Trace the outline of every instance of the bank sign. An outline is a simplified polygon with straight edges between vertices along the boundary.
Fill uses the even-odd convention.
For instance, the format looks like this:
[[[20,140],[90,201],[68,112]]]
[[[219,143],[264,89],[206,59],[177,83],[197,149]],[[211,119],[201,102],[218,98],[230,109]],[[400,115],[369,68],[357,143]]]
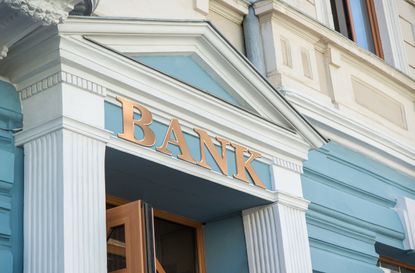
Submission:
[[[213,137],[209,136],[207,132],[199,128],[193,128],[194,134],[190,134],[183,132],[179,119],[171,118],[169,124],[165,124],[154,120],[151,112],[145,107],[139,103],[120,97],[116,97],[121,106],[106,102],[105,109],[106,129],[111,131],[120,138],[141,146],[152,148],[156,151],[196,165],[200,167],[219,172],[224,175],[232,177],[246,183],[250,183],[258,187],[271,189],[271,184],[270,169],[268,165],[257,160],[261,154],[242,145],[218,136]]]

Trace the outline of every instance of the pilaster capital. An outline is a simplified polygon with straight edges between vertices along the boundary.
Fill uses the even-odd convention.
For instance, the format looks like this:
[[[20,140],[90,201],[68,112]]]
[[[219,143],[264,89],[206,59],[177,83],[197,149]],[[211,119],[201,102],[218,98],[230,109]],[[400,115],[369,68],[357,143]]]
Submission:
[[[34,140],[51,133],[60,130],[66,130],[71,131],[90,138],[106,143],[108,142],[112,133],[104,129],[98,128],[85,123],[80,122],[76,120],[66,117],[60,117],[36,127],[25,129],[15,135],[15,142],[17,146],[23,145]]]

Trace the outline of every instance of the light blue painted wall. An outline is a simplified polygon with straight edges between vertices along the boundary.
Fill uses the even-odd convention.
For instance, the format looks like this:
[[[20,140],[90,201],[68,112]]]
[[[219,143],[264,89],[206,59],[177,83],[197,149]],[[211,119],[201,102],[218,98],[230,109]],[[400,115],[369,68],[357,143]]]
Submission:
[[[22,149],[15,147],[12,133],[8,130],[21,127],[22,117],[20,113],[20,102],[16,91],[13,86],[0,80],[0,273],[18,273],[22,272],[22,255],[23,245],[22,240],[23,218],[23,154]]]
[[[213,72],[209,73],[207,69],[202,66],[202,61],[195,61],[199,57],[188,55],[173,55],[151,56],[142,55],[140,56],[133,56],[132,58],[148,66],[196,88],[236,106],[243,108],[251,112],[256,112],[250,105],[235,92],[229,88],[223,86],[218,80],[219,76],[214,74]]]
[[[115,134],[122,133],[122,110],[119,106],[106,102],[105,105],[105,129],[109,130]],[[270,167],[266,164],[257,160],[255,160],[252,165],[257,174],[268,189],[272,188],[271,172]],[[162,123],[154,120],[149,127],[153,130],[156,136],[156,143],[151,147],[154,149],[162,144],[168,125]],[[196,160],[200,160],[200,154],[199,141],[197,137],[185,133],[184,135],[192,157]],[[235,154],[233,150],[227,149],[228,175],[231,176],[236,173]],[[213,171],[220,172],[219,168],[210,154],[205,147],[205,152],[208,163],[212,168]],[[172,153],[176,158],[180,151],[177,146],[169,144],[168,148]],[[143,137],[143,133],[139,126],[136,126],[136,137],[139,139]],[[136,114],[136,119],[140,119],[140,115]],[[246,176],[250,179],[248,172]],[[217,147],[217,148],[220,153],[220,147]]]
[[[205,256],[207,273],[249,273],[247,258],[247,254],[243,226],[242,217],[238,215],[222,220],[213,222],[209,222],[204,225]]]
[[[415,199],[415,180],[371,159],[338,144],[331,142],[322,148],[309,153],[309,158],[304,164],[304,173],[302,177],[302,183],[305,198],[311,201],[307,215],[307,222],[312,255],[313,269],[318,272],[331,273],[355,272],[364,273],[379,273],[383,272],[376,266],[378,255],[375,251],[375,242],[379,242],[399,248],[403,248],[404,231],[399,218],[394,209],[397,197],[406,196]]]

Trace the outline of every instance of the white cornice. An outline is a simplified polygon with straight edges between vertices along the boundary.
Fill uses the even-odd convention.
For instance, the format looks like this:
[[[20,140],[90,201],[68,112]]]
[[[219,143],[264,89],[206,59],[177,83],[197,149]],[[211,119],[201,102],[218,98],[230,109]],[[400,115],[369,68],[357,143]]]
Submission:
[[[284,20],[288,22],[293,22],[289,25],[294,28],[293,30],[300,33],[305,37],[311,37],[314,39],[321,39],[328,42],[331,45],[339,48],[348,53],[352,56],[373,68],[384,76],[404,87],[413,95],[415,94],[415,82],[412,78],[384,62],[384,61],[373,54],[359,47],[352,41],[333,30],[321,24],[315,20],[299,12],[285,3],[275,0],[265,0],[254,3],[256,4],[254,5],[256,14],[260,17],[273,16],[279,20]]]
[[[285,206],[298,210],[305,212],[308,210],[308,207],[310,203],[311,202],[301,197],[295,196],[292,195],[284,192],[278,191],[280,192],[274,192],[274,199],[275,203],[284,205]],[[245,215],[249,214],[255,211],[261,210],[263,208],[268,206],[267,204],[266,206],[262,206],[256,207],[250,209],[244,210],[242,214]]]
[[[324,133],[326,137],[347,146],[398,170],[415,177],[415,150],[408,140],[404,140],[401,136],[395,134],[391,131],[383,130],[376,130],[375,128],[366,126],[366,124],[341,113],[338,109],[321,104],[306,97],[297,92],[286,90],[286,98],[304,113],[320,131]]]
[[[222,36],[218,33],[205,21],[193,22],[169,21],[170,22],[147,20],[131,19],[87,18],[68,19],[65,24],[59,25],[59,31],[64,36],[82,34],[94,40],[108,45],[118,50],[122,51],[117,43],[124,41],[139,41],[133,43],[132,47],[126,44],[130,52],[147,52],[144,50],[161,50],[158,52],[171,52],[176,54],[182,50],[186,52],[193,51],[202,58],[209,56],[208,65],[227,80],[229,84],[239,92],[244,92],[244,99],[254,104],[251,106],[268,117],[280,112],[307,141],[316,148],[324,144],[324,140],[282,97],[250,64],[248,60],[229,45]],[[165,43],[165,36],[177,46],[173,48]],[[77,47],[92,47],[80,41]],[[117,28],[116,33],[107,30],[111,28]]]
[[[212,0],[209,4],[209,10],[219,14],[237,24],[241,24],[245,15],[248,13],[248,5],[244,2],[240,1],[218,0]]]

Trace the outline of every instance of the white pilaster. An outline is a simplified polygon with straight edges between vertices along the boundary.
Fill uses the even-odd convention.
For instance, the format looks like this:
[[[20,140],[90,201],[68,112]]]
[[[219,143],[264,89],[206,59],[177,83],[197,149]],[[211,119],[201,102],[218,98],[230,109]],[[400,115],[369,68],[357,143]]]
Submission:
[[[24,119],[23,131],[16,135],[16,144],[24,146],[25,157],[24,196],[24,273],[99,273],[106,272],[105,173],[105,148],[111,134],[104,130],[104,94],[98,85],[72,75],[69,82],[68,75],[62,72],[58,72],[45,79],[39,75],[37,79],[31,80],[27,88],[20,89]],[[74,84],[73,79],[82,84]]]
[[[243,219],[248,255],[248,260],[250,273],[260,273],[264,272],[271,273],[305,273],[312,272],[311,260],[309,242],[305,215],[309,202],[302,197],[301,179],[302,165],[295,162],[291,162],[281,159],[275,159],[273,168],[274,178],[274,188],[276,191],[276,202],[271,205],[254,208],[243,211]]]
[[[24,144],[25,158],[24,239],[24,272],[37,273],[75,272],[96,273],[106,272],[106,241],[105,218],[105,178],[104,174],[105,142],[101,139],[91,136],[69,129],[65,124],[61,128],[29,140]]]
[[[305,216],[308,204],[306,200],[285,194],[279,194],[277,202],[271,205],[247,210],[243,211],[243,218],[248,254],[248,260],[250,273],[260,273],[264,272],[271,273],[303,273],[312,272],[310,252]]]

